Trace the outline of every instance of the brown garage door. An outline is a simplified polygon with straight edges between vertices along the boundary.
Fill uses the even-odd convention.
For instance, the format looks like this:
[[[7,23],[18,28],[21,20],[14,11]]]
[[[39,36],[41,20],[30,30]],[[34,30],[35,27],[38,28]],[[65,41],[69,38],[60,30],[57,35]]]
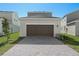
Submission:
[[[27,25],[27,36],[53,36],[53,25]]]

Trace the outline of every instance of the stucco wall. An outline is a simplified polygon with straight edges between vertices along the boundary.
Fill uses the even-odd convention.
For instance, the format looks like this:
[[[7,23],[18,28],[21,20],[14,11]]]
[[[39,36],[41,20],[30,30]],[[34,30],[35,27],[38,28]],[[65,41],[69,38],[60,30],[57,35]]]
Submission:
[[[19,18],[17,13],[13,13],[12,16],[12,22],[15,26],[16,25],[20,26],[20,23]]]
[[[72,35],[76,35],[76,25],[71,25],[67,27],[68,29],[67,33]]]
[[[79,36],[79,22],[76,22],[76,36]]]
[[[3,18],[0,18],[0,35],[3,35],[2,24],[2,22]]]
[[[67,26],[67,17],[64,17],[61,21],[61,33],[65,33],[66,31],[65,30]]]
[[[60,31],[60,25],[61,23],[59,18],[20,18],[20,26],[21,24],[20,31],[20,36],[26,36],[28,34],[26,33],[27,31],[26,32],[27,28],[26,25],[54,25],[54,35],[55,37],[57,33],[58,34]]]
[[[21,30],[19,30],[20,28],[20,23],[19,18],[17,14],[18,13],[13,13],[12,16],[12,24],[11,25],[13,32],[17,32]]]

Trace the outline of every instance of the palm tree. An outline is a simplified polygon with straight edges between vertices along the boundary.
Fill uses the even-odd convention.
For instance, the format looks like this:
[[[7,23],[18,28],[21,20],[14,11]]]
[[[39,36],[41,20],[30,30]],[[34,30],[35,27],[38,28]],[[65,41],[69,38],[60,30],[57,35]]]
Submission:
[[[3,31],[5,36],[6,34],[7,40],[7,44],[8,42],[10,37],[9,32],[10,34],[9,29],[9,24],[7,19],[3,17],[2,24]]]

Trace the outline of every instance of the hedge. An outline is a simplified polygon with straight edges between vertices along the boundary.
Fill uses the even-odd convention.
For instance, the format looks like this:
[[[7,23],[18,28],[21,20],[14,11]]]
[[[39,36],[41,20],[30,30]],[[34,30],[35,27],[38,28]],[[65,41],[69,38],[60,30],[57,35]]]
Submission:
[[[79,37],[77,36],[70,35],[65,33],[61,34],[58,35],[58,39],[59,39],[63,41],[67,41],[69,43],[75,44],[79,44]]]
[[[16,33],[11,33],[10,35],[9,42],[7,43],[12,43],[17,41],[18,39],[19,41],[19,32],[14,32]],[[1,38],[0,36],[0,47],[6,44],[7,42],[7,37],[6,36],[2,36]]]

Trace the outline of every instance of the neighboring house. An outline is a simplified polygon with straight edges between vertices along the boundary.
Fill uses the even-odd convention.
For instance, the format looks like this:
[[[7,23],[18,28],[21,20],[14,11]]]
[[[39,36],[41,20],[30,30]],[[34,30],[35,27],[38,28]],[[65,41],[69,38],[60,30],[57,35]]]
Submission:
[[[17,13],[12,11],[0,11],[0,17],[2,18],[6,18],[7,19],[9,24],[11,34],[13,32],[15,32],[19,31],[19,28],[20,24],[18,18]],[[0,31],[2,31],[2,28],[0,28]],[[1,19],[0,21],[1,23]],[[1,24],[0,26],[2,26]]]
[[[26,17],[21,17],[20,20],[20,35],[21,37],[34,36],[50,36],[54,37],[61,32],[61,18],[52,16],[52,13],[50,12],[28,12],[28,16]]]
[[[3,34],[2,26],[2,22],[3,18],[0,17],[0,36],[4,35]]]
[[[68,34],[75,35],[75,36],[79,36],[79,10],[74,12],[73,12],[66,15],[64,17],[66,20],[67,25],[67,29],[66,29]]]

